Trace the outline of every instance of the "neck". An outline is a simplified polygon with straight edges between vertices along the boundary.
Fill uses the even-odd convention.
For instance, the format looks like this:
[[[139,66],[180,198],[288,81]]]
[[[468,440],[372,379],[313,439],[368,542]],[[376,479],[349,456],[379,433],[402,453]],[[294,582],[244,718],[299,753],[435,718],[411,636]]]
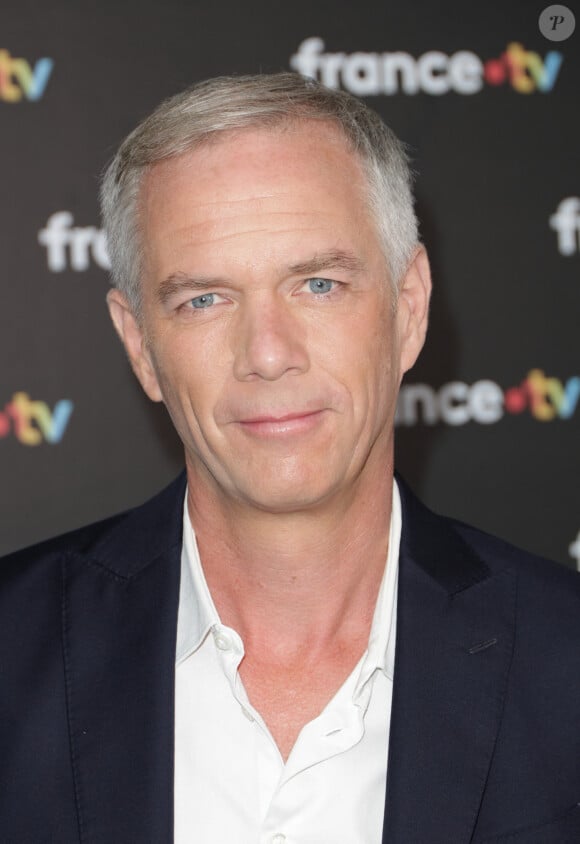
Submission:
[[[324,650],[329,642],[363,640],[368,634],[387,555],[392,498],[393,459],[370,476],[360,477],[350,490],[316,508],[290,513],[268,513],[212,494],[196,472],[188,467],[188,509],[195,532],[205,576],[221,620],[238,631],[248,647],[280,647],[281,652],[298,654],[306,650],[311,654]]]

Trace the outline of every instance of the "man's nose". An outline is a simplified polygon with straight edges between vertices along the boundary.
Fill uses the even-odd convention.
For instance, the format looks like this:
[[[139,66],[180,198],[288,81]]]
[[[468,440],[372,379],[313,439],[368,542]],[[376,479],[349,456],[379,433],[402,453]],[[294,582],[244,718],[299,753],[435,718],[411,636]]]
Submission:
[[[232,337],[234,356],[234,375],[239,380],[249,380],[259,378],[266,380],[277,380],[287,373],[299,374],[309,369],[309,359],[306,346],[306,332],[297,315],[292,312],[292,306],[283,301],[261,298],[243,308]]]

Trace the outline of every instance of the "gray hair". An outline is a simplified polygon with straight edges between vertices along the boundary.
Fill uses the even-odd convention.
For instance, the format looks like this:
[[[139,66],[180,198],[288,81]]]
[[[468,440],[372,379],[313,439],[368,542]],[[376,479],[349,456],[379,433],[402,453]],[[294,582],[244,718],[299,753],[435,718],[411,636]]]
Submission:
[[[376,223],[391,280],[395,293],[418,243],[418,230],[412,195],[412,175],[404,145],[382,121],[376,113],[347,92],[331,90],[313,80],[294,73],[284,72],[279,74],[215,78],[199,83],[161,103],[123,142],[104,174],[100,191],[102,213],[111,264],[112,283],[124,293],[135,313],[139,315],[141,306],[140,279],[143,270],[139,220],[139,196],[143,175],[154,163],[182,154],[210,141],[216,134],[245,128],[274,127],[304,119],[317,119],[335,123],[360,161],[367,179],[369,207]]]

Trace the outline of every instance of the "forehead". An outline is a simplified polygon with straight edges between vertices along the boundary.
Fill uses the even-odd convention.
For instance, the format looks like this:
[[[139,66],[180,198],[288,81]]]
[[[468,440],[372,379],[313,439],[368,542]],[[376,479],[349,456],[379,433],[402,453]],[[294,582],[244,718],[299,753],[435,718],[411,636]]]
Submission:
[[[361,163],[338,128],[332,122],[309,119],[273,127],[248,128],[214,134],[206,143],[182,154],[159,162],[152,166],[144,177],[141,198],[146,210],[151,210],[157,201],[167,202],[171,196],[186,194],[193,203],[198,195],[200,203],[207,199],[206,192],[216,201],[266,197],[288,186],[298,190],[300,182],[305,192],[310,185],[315,189],[325,182],[334,184],[338,192],[347,185],[355,190],[366,188],[366,180]]]
[[[366,178],[361,164],[336,126],[326,121],[304,120],[285,127],[251,129],[222,133],[203,146],[152,166],[145,179],[140,200],[147,268],[156,276],[159,272],[174,271],[176,267],[167,265],[195,258],[214,262],[223,257],[245,258],[253,263],[275,255],[283,260],[298,248],[317,252],[341,247],[352,250],[375,235],[368,207]]]

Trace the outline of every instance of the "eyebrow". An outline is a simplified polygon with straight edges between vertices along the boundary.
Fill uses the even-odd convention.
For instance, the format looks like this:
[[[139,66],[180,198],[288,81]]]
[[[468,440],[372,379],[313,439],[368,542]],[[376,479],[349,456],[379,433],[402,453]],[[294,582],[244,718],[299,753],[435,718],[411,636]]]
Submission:
[[[170,275],[161,281],[157,293],[157,299],[160,304],[164,305],[173,296],[178,293],[188,290],[194,291],[207,290],[224,283],[219,278],[211,277],[193,277],[181,272],[169,274]]]
[[[340,269],[351,272],[359,273],[363,271],[365,267],[365,263],[353,253],[340,250],[331,250],[315,255],[312,259],[289,266],[289,269],[292,275],[311,275],[329,269]]]
[[[365,263],[353,253],[340,250],[330,250],[316,255],[312,258],[289,266],[287,271],[292,275],[311,276],[329,269],[341,269],[349,272],[360,273],[365,269]],[[157,294],[157,301],[163,305],[173,296],[184,291],[200,291],[207,290],[223,285],[224,281],[218,277],[192,276],[182,272],[177,272],[171,274],[160,282]]]

